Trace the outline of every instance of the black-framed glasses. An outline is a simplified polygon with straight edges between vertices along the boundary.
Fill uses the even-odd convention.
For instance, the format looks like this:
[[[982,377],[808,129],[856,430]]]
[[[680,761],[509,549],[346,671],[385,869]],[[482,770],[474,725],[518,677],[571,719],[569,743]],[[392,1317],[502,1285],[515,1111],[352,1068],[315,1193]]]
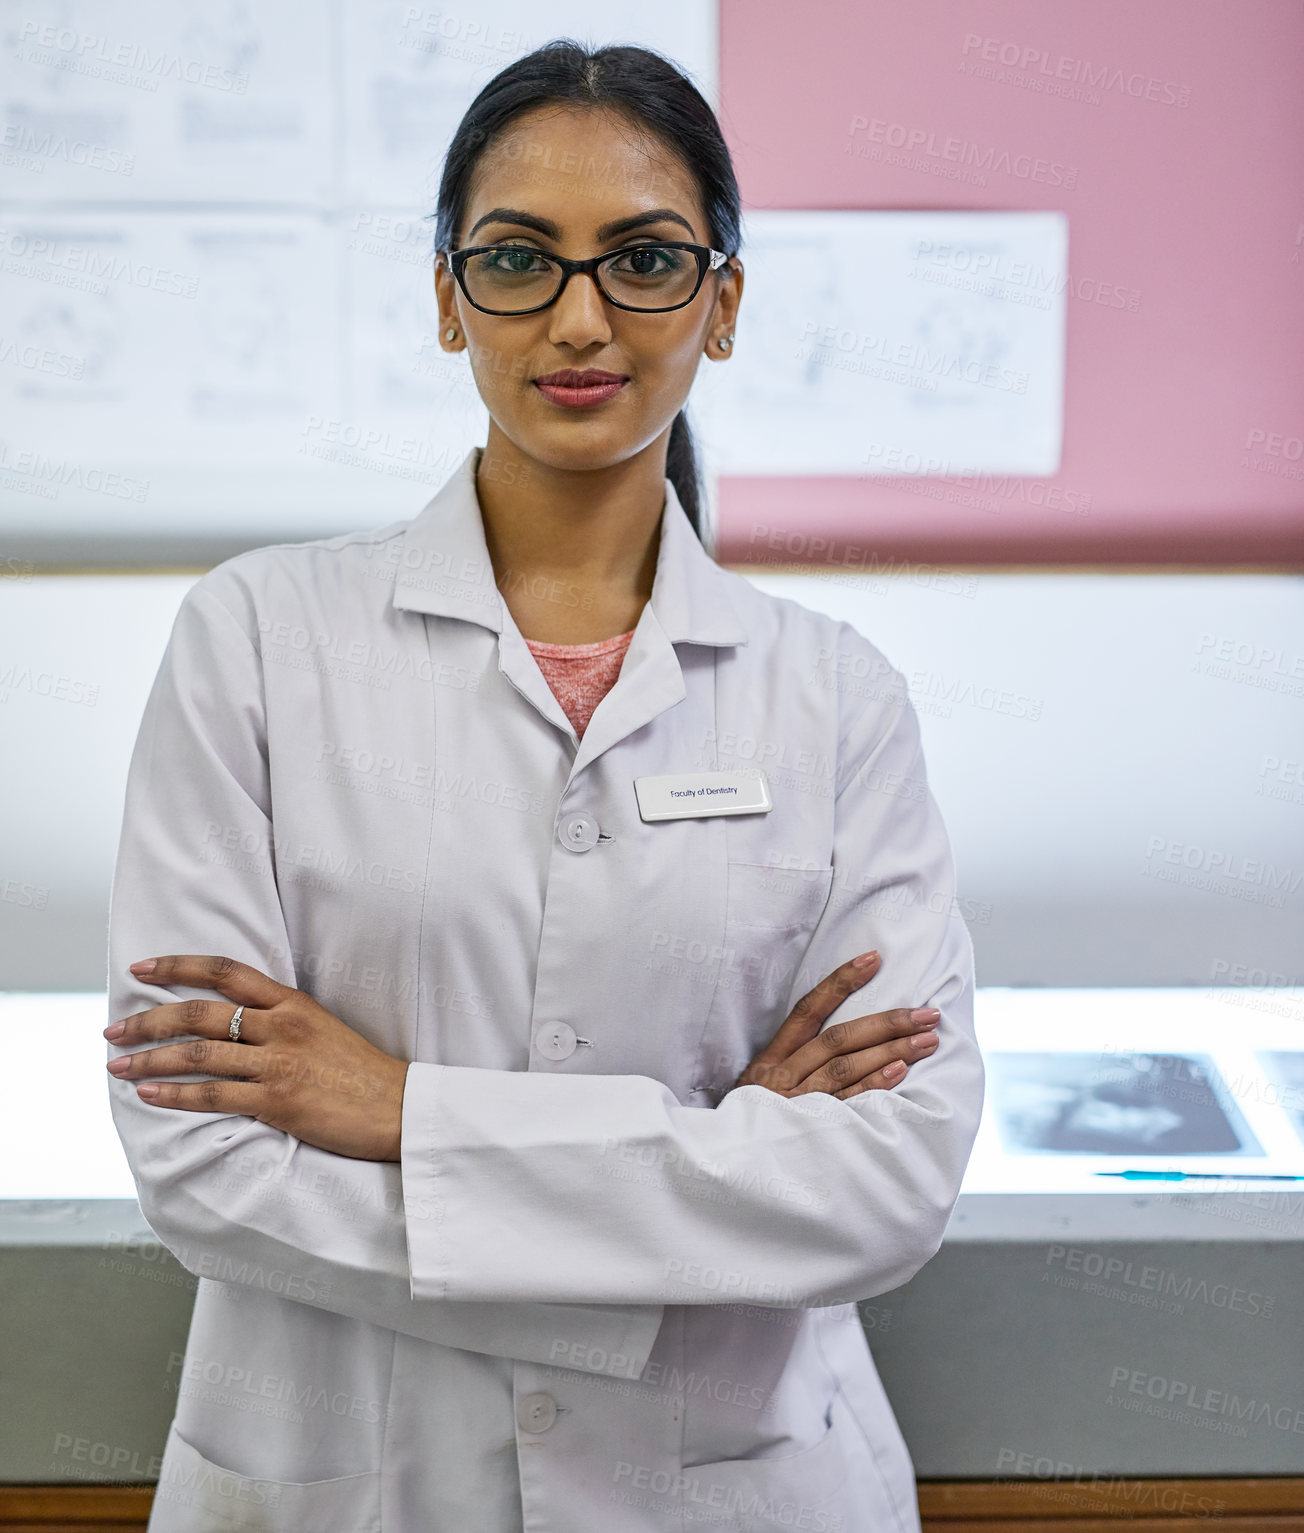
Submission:
[[[481,312],[497,315],[519,315],[540,311],[556,301],[573,275],[591,274],[602,296],[616,307],[637,312],[665,312],[684,307],[694,299],[706,275],[730,259],[725,253],[692,243],[669,242],[631,246],[586,260],[573,260],[518,244],[493,245],[443,252],[467,300]]]

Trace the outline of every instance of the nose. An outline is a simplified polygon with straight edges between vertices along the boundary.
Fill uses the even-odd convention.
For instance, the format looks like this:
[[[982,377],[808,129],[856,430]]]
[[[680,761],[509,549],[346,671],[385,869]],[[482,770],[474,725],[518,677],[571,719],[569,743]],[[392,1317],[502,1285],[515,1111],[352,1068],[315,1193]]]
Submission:
[[[575,273],[570,277],[550,311],[549,341],[555,344],[564,344],[581,351],[595,343],[608,343],[611,338],[609,306],[598,288],[595,273]]]

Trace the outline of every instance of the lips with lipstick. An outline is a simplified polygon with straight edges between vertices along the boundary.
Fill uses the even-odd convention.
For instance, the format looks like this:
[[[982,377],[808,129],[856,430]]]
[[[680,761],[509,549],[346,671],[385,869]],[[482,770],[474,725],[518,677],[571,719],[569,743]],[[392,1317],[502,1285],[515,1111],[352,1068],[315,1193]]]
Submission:
[[[594,405],[616,396],[628,381],[627,376],[594,369],[579,370],[567,369],[544,375],[533,380],[541,393],[552,402],[569,407]]]

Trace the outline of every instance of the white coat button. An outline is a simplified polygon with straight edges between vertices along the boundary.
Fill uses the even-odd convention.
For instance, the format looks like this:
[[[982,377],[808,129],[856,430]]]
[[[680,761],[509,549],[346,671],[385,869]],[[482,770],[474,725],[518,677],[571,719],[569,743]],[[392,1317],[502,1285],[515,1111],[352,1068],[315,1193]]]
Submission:
[[[562,844],[570,850],[577,852],[588,852],[596,843],[599,836],[599,827],[592,817],[582,813],[568,817],[561,825],[559,835]]]
[[[549,1394],[541,1392],[523,1396],[517,1406],[517,1419],[520,1426],[524,1431],[534,1434],[546,1432],[555,1422],[558,1412],[557,1404]]]
[[[573,1028],[562,1020],[543,1024],[537,1031],[535,1037],[539,1052],[548,1059],[558,1061],[568,1058],[575,1051],[577,1044],[577,1036]]]

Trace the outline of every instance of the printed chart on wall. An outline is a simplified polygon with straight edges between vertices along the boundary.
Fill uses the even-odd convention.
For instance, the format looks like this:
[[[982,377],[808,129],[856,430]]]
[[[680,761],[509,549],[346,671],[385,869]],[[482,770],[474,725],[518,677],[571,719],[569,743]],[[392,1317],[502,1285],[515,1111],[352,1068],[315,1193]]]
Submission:
[[[743,240],[744,299],[739,309],[736,343],[747,365],[701,366],[690,410],[713,470],[732,475],[970,474],[983,471],[1047,477],[1059,470],[1063,431],[1068,218],[1060,212],[752,212],[746,215]]]
[[[716,11],[693,0],[665,0],[651,12],[635,0],[556,0],[542,12],[527,0],[496,0],[460,10],[379,0],[278,0],[275,5],[158,0],[103,5],[83,0],[37,5],[0,1],[0,511],[8,527],[70,537],[104,531],[313,537],[415,515],[486,432],[488,419],[465,349],[450,355],[438,343],[433,277],[434,209],[445,150],[465,110],[488,79],[550,37],[607,32],[669,52],[715,98]],[[611,167],[597,158],[578,166],[521,165],[524,179],[610,177]]]

